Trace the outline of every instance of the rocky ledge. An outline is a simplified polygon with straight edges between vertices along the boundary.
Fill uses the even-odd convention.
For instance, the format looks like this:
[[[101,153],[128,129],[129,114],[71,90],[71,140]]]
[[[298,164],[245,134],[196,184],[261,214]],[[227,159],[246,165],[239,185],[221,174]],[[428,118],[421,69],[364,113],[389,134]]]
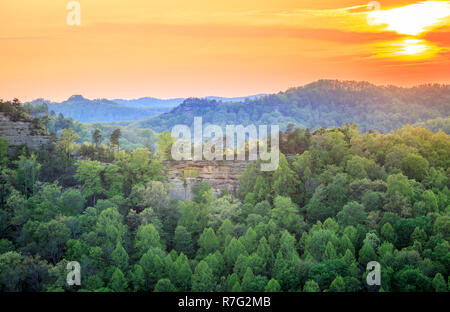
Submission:
[[[42,135],[38,129],[36,129],[34,124],[29,120],[12,121],[6,113],[0,112],[0,136],[8,140],[10,144],[9,151],[12,151],[17,148],[21,146],[26,145],[29,149],[36,150],[43,146],[50,144],[50,136]]]
[[[220,194],[221,190],[227,190],[235,194],[237,191],[239,183],[239,177],[245,169],[245,167],[248,161],[225,161],[164,161],[164,163],[168,169],[169,181],[171,188],[171,197],[178,199],[187,200],[192,199],[192,186],[197,182],[204,181],[211,185],[212,188],[215,195]]]

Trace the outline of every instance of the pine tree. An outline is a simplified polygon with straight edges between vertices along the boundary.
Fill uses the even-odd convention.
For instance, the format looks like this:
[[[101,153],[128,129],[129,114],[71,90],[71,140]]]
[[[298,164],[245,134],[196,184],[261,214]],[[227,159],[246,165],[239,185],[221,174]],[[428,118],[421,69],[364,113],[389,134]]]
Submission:
[[[126,279],[122,271],[118,268],[116,268],[112,276],[109,284],[109,288],[116,292],[122,292],[127,290],[128,284]]]
[[[146,290],[145,288],[146,282],[144,270],[142,268],[139,264],[135,265],[134,265],[133,269],[130,274],[130,281],[134,291],[142,291]]]
[[[272,278],[267,284],[264,291],[267,292],[277,292],[281,291],[281,287],[277,280],[276,280]]]
[[[128,263],[129,257],[127,253],[124,248],[123,248],[121,243],[120,240],[118,240],[115,248],[111,255],[112,263],[113,265],[123,271],[126,271],[128,267]]]
[[[248,292],[255,291],[254,287],[254,283],[255,277],[251,268],[249,267],[247,268],[242,280],[242,290]]]
[[[303,288],[303,292],[320,292],[320,290],[319,286],[316,282],[312,280],[308,280],[305,284]]]
[[[197,292],[209,292],[214,291],[215,287],[214,281],[214,277],[212,271],[206,262],[202,260],[198,264],[192,277],[192,291]]]
[[[157,283],[154,289],[154,292],[174,292],[178,290],[174,286],[169,279],[165,278],[166,279],[160,279]]]
[[[432,281],[432,285],[435,291],[438,292],[446,292],[447,290],[447,286],[445,282],[445,280],[442,274],[437,272],[433,280]]]
[[[338,275],[333,281],[330,286],[329,291],[332,292],[344,292],[345,290],[345,284],[344,279],[340,276]]]

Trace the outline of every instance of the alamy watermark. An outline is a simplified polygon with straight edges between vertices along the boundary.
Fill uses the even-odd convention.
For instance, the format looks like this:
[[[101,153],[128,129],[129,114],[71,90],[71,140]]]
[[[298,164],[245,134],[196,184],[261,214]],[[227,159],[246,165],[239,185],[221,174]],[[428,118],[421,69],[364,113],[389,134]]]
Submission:
[[[66,21],[68,26],[80,26],[81,24],[81,6],[79,2],[77,1],[71,1],[67,3],[66,8],[66,9],[71,11],[67,14],[67,16]]]
[[[224,160],[224,154],[226,160],[235,160],[235,155],[237,154],[236,160],[246,160],[246,155],[248,151],[248,160],[257,160],[258,156],[262,160],[261,167],[261,171],[273,171],[278,168],[279,160],[279,125],[271,125],[270,142],[269,141],[267,125],[259,125],[258,128],[253,124],[245,127],[242,125],[226,125],[225,130],[225,146],[224,143],[224,133],[221,127],[213,124],[208,124],[203,130],[202,117],[194,117],[193,138],[192,141],[191,130],[187,125],[177,125],[173,127],[171,134],[176,140],[172,146],[171,151],[171,155],[174,160],[191,160],[195,161],[208,160]]]
[[[75,285],[80,286],[81,284],[81,267],[79,262],[75,261],[72,261],[67,264],[66,269],[71,271],[67,274],[66,279],[66,281],[69,286],[71,286]]]
[[[366,268],[369,272],[367,275],[366,279],[367,285],[372,286],[380,286],[381,284],[381,265],[376,261],[372,261],[367,264]]]

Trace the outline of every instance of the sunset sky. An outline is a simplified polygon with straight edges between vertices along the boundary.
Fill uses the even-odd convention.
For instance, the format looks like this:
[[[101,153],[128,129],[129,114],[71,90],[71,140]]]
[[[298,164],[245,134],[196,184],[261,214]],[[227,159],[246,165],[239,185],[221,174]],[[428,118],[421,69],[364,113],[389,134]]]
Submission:
[[[164,98],[213,95],[222,96],[237,96],[281,91],[320,79],[366,80],[378,84],[414,85],[426,82],[450,83],[450,1],[413,1],[393,0],[379,1],[379,5],[356,0],[103,0],[81,0],[81,26],[69,26],[66,21],[69,12],[66,0],[1,0],[0,5],[0,98],[7,100],[17,97],[23,101],[39,98],[61,101],[73,94],[81,94],[89,98],[134,98],[149,96]]]

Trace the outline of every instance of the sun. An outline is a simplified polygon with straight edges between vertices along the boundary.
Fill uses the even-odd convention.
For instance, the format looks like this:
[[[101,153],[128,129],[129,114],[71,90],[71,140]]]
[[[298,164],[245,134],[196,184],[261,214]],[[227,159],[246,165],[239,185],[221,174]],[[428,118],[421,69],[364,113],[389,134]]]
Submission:
[[[398,59],[407,61],[408,60],[412,61],[417,60],[429,59],[433,57],[443,49],[425,40],[410,38],[395,41],[391,41],[377,44],[375,48],[376,57],[380,57],[385,58],[385,57]]]
[[[376,10],[367,13],[369,23],[373,25],[379,25],[383,27],[383,30],[394,31],[400,34],[415,36],[446,23],[446,18],[450,16],[450,1],[426,1],[418,3],[386,10]]]

